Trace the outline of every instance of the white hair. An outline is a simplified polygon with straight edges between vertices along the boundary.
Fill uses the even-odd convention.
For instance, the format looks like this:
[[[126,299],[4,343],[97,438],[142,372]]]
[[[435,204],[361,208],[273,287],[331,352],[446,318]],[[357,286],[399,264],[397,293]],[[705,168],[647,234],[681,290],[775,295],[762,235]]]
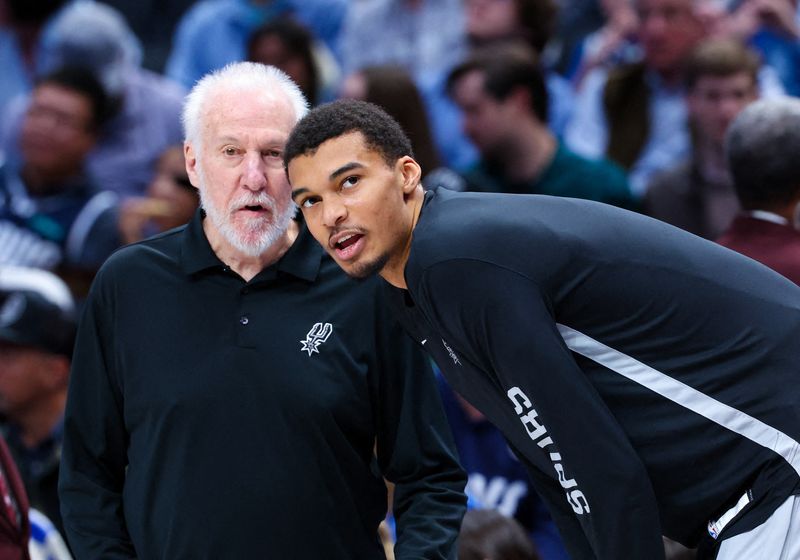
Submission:
[[[185,99],[182,117],[185,141],[192,144],[198,153],[202,135],[202,124],[208,101],[218,93],[231,91],[252,93],[270,99],[279,99],[283,96],[288,100],[294,111],[295,122],[299,121],[308,111],[308,104],[299,87],[282,71],[272,66],[251,62],[235,62],[206,75],[197,82]]]

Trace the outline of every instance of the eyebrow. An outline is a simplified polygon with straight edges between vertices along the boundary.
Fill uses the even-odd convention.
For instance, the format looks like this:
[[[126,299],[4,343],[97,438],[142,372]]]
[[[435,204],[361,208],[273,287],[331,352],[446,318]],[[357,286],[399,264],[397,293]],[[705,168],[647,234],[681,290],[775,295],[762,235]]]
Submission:
[[[333,181],[339,176],[355,169],[365,168],[363,164],[356,162],[349,162],[332,171],[328,178],[329,181]],[[309,192],[309,189],[305,187],[300,187],[293,190],[291,196],[293,199],[302,194]]]

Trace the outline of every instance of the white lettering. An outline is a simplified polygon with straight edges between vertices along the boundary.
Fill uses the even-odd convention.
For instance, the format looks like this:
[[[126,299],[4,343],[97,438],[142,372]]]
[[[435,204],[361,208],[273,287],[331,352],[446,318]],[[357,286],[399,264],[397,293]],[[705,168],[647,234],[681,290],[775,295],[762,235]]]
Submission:
[[[519,387],[513,387],[507,391],[507,395],[514,405],[514,409],[530,438],[542,449],[554,444],[552,438],[547,435],[546,427],[538,421],[538,415],[530,400]],[[564,490],[577,489],[566,492],[567,500],[575,513],[579,515],[590,512],[588,501],[582,491],[576,488],[578,484],[575,478],[567,478],[560,453],[554,450],[548,453],[550,459],[556,472],[560,484]]]

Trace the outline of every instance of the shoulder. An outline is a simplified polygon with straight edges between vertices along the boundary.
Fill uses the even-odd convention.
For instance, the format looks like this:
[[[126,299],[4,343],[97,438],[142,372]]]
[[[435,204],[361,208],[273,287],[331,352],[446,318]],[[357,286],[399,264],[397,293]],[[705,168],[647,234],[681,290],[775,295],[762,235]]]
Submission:
[[[161,260],[167,260],[177,263],[180,253],[180,248],[185,227],[184,226],[159,234],[148,239],[124,246],[115,251],[105,262],[97,276],[112,276],[124,280],[136,282],[135,277],[130,277],[132,273],[146,272],[152,265]]]
[[[545,260],[556,256],[554,250],[558,245],[566,224],[576,218],[588,201],[550,196],[485,193],[454,193],[441,188],[425,195],[430,198],[422,212],[413,237],[411,255],[405,274],[417,278],[433,266],[456,260],[482,262],[517,270],[526,269],[532,255]]]

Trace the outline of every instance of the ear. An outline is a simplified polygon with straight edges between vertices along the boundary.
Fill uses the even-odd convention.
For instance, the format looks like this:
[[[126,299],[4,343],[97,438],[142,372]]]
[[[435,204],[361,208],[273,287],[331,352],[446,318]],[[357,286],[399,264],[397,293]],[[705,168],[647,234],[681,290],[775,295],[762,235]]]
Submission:
[[[190,181],[193,186],[199,189],[200,183],[197,168],[197,155],[193,145],[188,142],[184,142],[184,157],[186,170]]]
[[[398,160],[396,165],[402,178],[402,187],[404,196],[409,196],[420,185],[421,179],[421,167],[411,156],[404,156]]]

